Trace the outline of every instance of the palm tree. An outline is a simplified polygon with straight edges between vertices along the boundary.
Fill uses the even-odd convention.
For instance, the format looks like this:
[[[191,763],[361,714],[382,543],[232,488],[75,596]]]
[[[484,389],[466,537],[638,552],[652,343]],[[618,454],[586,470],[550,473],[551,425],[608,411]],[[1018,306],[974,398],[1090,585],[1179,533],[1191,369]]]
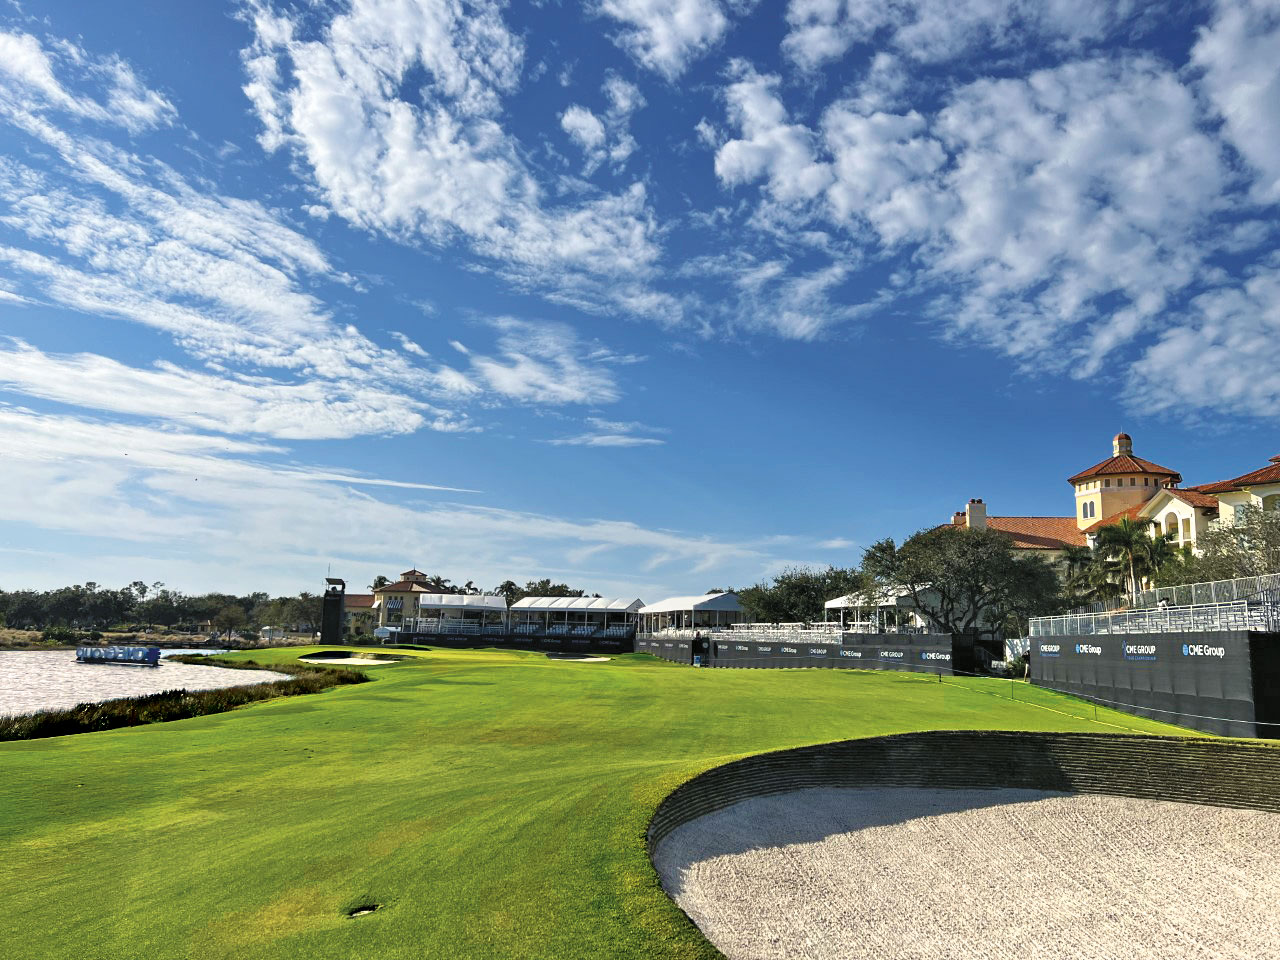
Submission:
[[[1127,567],[1131,601],[1136,601],[1138,590],[1138,571],[1147,568],[1150,561],[1153,541],[1150,530],[1155,522],[1151,520],[1135,520],[1123,516],[1119,522],[1100,527],[1096,536],[1096,547],[1102,558],[1120,561]]]

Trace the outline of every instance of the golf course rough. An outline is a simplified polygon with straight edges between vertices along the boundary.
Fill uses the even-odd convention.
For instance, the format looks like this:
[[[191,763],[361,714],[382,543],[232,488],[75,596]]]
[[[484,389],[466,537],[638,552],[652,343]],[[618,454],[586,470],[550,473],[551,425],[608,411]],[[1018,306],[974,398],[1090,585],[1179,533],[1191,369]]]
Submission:
[[[5,958],[384,958],[699,958],[719,955],[662,890],[645,850],[645,827],[661,800],[679,784],[708,768],[754,753],[849,738],[938,729],[1186,733],[1174,727],[1086,705],[1027,685],[860,671],[699,671],[634,654],[599,663],[557,662],[537,653],[484,651],[414,651],[401,663],[366,668],[376,682],[257,704],[219,715],[85,735],[0,744],[0,887],[7,895],[0,936]],[[263,664],[291,662],[319,647],[246,653]],[[347,913],[362,904],[380,904],[377,912],[352,920]]]

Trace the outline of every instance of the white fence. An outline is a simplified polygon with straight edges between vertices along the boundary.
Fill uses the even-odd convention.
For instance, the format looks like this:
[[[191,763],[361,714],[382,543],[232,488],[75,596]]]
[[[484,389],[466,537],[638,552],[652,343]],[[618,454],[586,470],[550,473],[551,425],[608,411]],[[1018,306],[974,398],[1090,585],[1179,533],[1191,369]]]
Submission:
[[[1105,634],[1201,632],[1223,630],[1273,632],[1280,631],[1280,591],[1256,599],[1204,604],[1173,605],[1134,610],[1074,614],[1030,619],[1031,636],[1079,636]]]

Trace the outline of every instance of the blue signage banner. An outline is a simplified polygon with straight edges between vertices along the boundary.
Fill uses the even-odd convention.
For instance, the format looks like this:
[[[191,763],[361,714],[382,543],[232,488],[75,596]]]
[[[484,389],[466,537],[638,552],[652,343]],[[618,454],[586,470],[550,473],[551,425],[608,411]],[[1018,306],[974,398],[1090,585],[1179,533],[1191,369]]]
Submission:
[[[115,646],[97,647],[77,647],[77,660],[81,662],[124,664],[158,667],[160,658],[160,647],[128,646]]]

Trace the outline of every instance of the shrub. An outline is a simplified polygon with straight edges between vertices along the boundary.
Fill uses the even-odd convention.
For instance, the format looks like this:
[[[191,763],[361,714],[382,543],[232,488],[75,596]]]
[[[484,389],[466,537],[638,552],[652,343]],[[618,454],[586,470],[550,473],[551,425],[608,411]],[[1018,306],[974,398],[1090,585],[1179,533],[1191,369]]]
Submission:
[[[44,738],[183,719],[224,712],[248,703],[288,696],[316,693],[332,687],[366,682],[369,678],[360,671],[303,664],[264,665],[253,661],[236,661],[204,656],[176,656],[168,659],[187,663],[210,664],[237,669],[266,669],[291,675],[289,679],[253,685],[204,691],[173,690],[141,697],[82,704],[69,709],[48,711],[24,716],[0,716],[0,741]]]
[[[75,642],[76,637],[73,631],[68,628],[60,626],[45,627],[42,633],[42,640],[49,643],[66,644],[70,644]]]

